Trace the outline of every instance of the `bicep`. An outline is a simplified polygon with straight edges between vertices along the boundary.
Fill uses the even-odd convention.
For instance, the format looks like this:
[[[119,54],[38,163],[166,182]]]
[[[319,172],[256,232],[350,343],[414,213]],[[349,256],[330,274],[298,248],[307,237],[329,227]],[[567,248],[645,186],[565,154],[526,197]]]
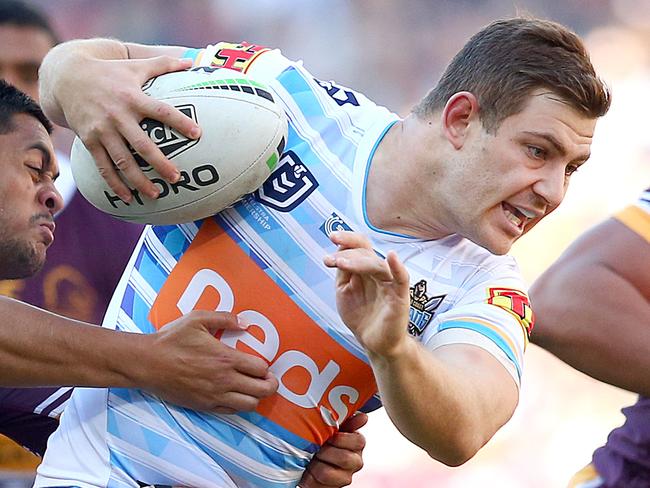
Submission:
[[[650,392],[650,384],[634,372],[647,370],[650,365],[650,305],[647,300],[650,293],[650,245],[640,236],[615,219],[609,219],[583,236],[545,273],[540,277],[531,290],[532,305],[537,315],[537,325],[532,337],[533,341],[572,366],[599,380],[641,393]]]

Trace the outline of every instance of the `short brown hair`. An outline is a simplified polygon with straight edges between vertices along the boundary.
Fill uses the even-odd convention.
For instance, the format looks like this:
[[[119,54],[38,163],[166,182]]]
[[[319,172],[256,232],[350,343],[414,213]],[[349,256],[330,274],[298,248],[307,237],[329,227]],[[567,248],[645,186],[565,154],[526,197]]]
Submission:
[[[584,44],[577,35],[558,23],[542,20],[518,17],[494,22],[484,28],[472,37],[450,63],[438,83],[412,111],[419,117],[426,118],[444,107],[451,96],[461,91],[472,92],[479,100],[481,122],[487,131],[495,132],[504,119],[521,111],[531,92],[540,88],[549,89],[576,110],[589,118],[596,118],[606,114],[611,102],[610,90],[596,74]]]

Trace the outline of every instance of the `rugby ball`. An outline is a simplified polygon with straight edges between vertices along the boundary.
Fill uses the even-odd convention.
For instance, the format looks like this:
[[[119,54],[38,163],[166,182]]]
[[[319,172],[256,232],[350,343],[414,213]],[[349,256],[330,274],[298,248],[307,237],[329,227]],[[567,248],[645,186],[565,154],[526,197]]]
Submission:
[[[173,106],[196,121],[203,131],[200,139],[192,140],[154,119],[143,119],[140,124],[142,128],[180,172],[181,179],[173,184],[166,181],[136,152],[132,153],[143,172],[160,190],[160,196],[154,200],[139,194],[124,176],[120,175],[132,191],[134,199],[128,204],[119,199],[102,178],[90,153],[78,137],[74,141],[71,154],[71,167],[76,185],[84,197],[97,208],[119,219],[146,224],[176,224],[197,220],[214,214],[233,204],[245,195],[258,189],[274,170],[281,156],[287,136],[287,117],[272,92],[264,85],[239,72],[223,68],[200,67],[185,71],[170,73],[151,79],[141,88],[150,96]]]

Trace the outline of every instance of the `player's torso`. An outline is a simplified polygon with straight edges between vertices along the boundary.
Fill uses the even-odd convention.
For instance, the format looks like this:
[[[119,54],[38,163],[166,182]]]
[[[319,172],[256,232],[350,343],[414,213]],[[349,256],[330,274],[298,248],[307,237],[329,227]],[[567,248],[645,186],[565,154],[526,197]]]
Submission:
[[[430,243],[386,235],[370,227],[364,215],[364,188],[369,162],[379,140],[397,118],[358,94],[328,82],[318,81],[300,69],[290,68],[280,72],[271,87],[284,104],[290,120],[289,134],[281,161],[268,181],[254,194],[218,215],[200,222],[147,229],[111,303],[105,324],[129,331],[149,333],[194,308],[231,311],[251,325],[245,332],[225,332],[219,339],[229,345],[266,359],[281,384],[277,393],[261,402],[256,412],[233,415],[216,415],[193,412],[162,403],[140,391],[112,389],[105,395],[79,392],[93,399],[80,404],[86,418],[105,409],[105,434],[111,469],[111,486],[129,486],[128,480],[197,486],[233,486],[295,486],[312,455],[346,417],[365,405],[377,405],[372,370],[359,344],[337,315],[335,300],[335,271],[323,266],[323,256],[336,250],[327,236],[334,230],[355,230],[370,236],[376,251],[381,255],[394,248],[409,270],[411,281],[411,311],[409,329],[414,336],[422,337],[436,314],[452,307],[465,281],[476,270],[467,263],[466,249],[456,237]]]

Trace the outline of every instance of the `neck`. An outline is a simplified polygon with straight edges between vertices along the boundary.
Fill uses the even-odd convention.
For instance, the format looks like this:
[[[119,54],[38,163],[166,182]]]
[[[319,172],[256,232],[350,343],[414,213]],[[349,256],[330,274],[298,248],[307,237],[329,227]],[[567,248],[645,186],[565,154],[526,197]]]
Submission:
[[[436,173],[441,166],[435,163],[438,145],[431,122],[418,119],[413,114],[404,120],[396,123],[386,134],[378,146],[370,164],[366,189],[366,214],[369,221],[374,227],[387,231],[427,239],[437,239],[449,235],[436,220],[436,202],[429,196],[441,190],[435,188]]]

